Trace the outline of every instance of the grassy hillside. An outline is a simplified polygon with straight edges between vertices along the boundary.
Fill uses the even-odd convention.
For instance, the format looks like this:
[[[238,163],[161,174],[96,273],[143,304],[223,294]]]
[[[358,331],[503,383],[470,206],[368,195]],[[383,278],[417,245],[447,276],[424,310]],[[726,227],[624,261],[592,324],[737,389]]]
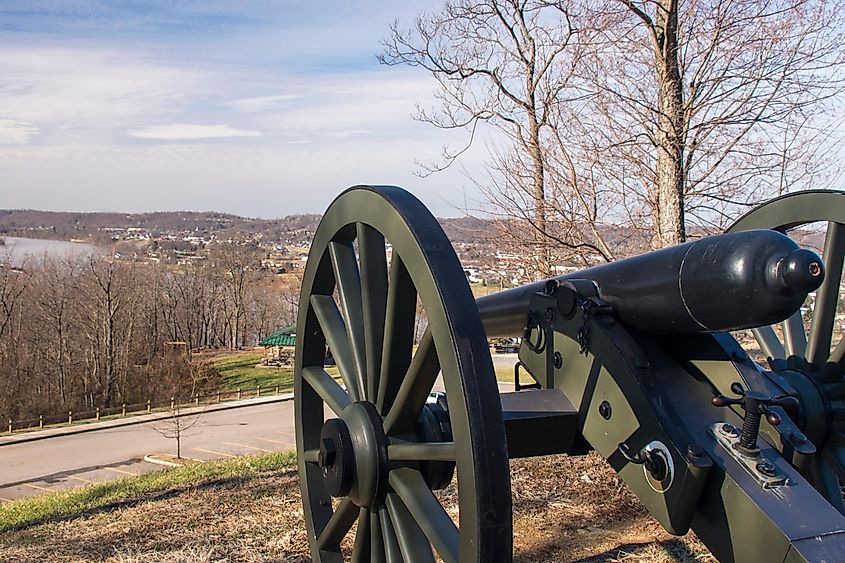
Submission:
[[[256,367],[263,358],[265,353],[262,348],[240,351],[219,356],[211,360],[205,366],[210,371],[212,381],[217,377],[221,388],[229,390],[255,388],[259,386],[269,389],[278,385],[281,391],[291,391],[293,384],[293,372],[292,368]]]
[[[281,392],[293,391],[293,370],[289,368],[278,368],[256,367],[264,356],[263,348],[235,352],[219,356],[206,362],[206,367],[209,371],[209,381],[223,389],[235,390],[239,389],[254,389],[259,385],[268,391],[278,385]],[[495,366],[497,380],[504,382],[513,382],[513,368],[508,366]],[[338,378],[337,367],[328,367],[327,372]]]
[[[158,471],[137,476],[119,479],[16,501],[0,505],[0,532],[24,528],[77,516],[82,516],[100,511],[118,508],[124,503],[153,500],[164,491],[177,491],[202,485],[207,482],[238,478],[246,478],[281,469],[291,469],[295,463],[295,455],[292,451],[255,456],[247,456],[207,463],[195,463],[170,471]]]
[[[129,562],[161,562],[230,561],[306,563],[309,559],[297,479],[291,454],[267,454],[175,469],[13,503],[0,507],[0,561],[20,563],[49,561],[53,563],[98,561]],[[694,535],[676,539],[660,529],[602,459],[594,455],[579,457],[558,456],[512,461],[515,562],[551,561],[610,562],[614,561],[685,562],[710,562],[715,561]],[[438,493],[449,513],[456,513],[454,487]],[[348,537],[344,548],[352,548]]]

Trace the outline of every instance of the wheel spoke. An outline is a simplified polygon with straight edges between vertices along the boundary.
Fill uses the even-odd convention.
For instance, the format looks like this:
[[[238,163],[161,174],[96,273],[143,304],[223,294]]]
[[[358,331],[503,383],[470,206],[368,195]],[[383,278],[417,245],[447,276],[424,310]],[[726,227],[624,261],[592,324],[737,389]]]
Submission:
[[[390,472],[389,483],[425,534],[445,563],[458,562],[459,548],[459,530],[426,484],[424,479],[419,471],[409,468],[399,468]]]
[[[371,563],[386,563],[385,543],[383,538],[379,512],[374,509],[370,511],[370,539]]]
[[[347,496],[337,507],[323,530],[318,537],[317,544],[320,550],[338,549],[341,542],[349,530],[359,514],[359,510]]]
[[[390,408],[410,363],[413,344],[413,335],[417,292],[406,268],[400,257],[394,252],[390,268],[390,276],[388,288],[385,320],[384,343],[377,401],[377,407],[383,415]]]
[[[372,227],[359,222],[357,226],[358,232],[357,238],[360,263],[360,272],[364,318],[364,332],[366,356],[366,398],[374,403],[377,399],[379,378],[381,366],[384,337],[386,304],[388,288],[387,266],[384,237]]]
[[[393,493],[389,493],[386,498],[386,505],[397,539],[403,561],[411,563],[434,563],[434,558],[430,543],[421,529],[399,497]]]
[[[355,368],[355,379],[358,390],[358,396],[363,399],[366,391],[365,381],[366,367],[366,358],[364,338],[364,317],[362,299],[361,279],[354,248],[351,241],[338,242],[334,241],[329,244],[329,251],[335,275],[337,291],[340,303],[340,309],[344,318]]]
[[[379,510],[379,515],[382,532],[382,536],[384,544],[386,563],[403,563],[402,555],[395,531],[389,514],[386,507],[382,506]]]
[[[359,514],[358,523],[351,559],[351,563],[368,563],[370,560],[370,546],[371,541],[369,528],[370,524],[369,510],[361,506]]]
[[[842,277],[843,261],[845,254],[845,227],[838,223],[830,221],[828,225],[823,254],[823,259],[826,269],[825,278],[820,288],[817,290],[807,350],[807,360],[819,369],[823,367],[829,357],[837,305],[839,300],[839,289]]]
[[[402,380],[395,399],[386,416],[384,424],[385,433],[405,433],[412,432],[419,418],[420,413],[440,370],[439,363],[430,325],[425,331],[406,374]]]
[[[825,381],[841,381],[845,372],[845,338],[841,338],[835,347],[828,361],[822,370],[823,377]]]
[[[829,452],[823,451],[816,454],[811,462],[810,473],[814,486],[840,513],[845,514],[845,503],[843,500],[839,479],[837,472],[842,469]]]
[[[752,330],[753,333],[763,352],[768,358],[786,360],[786,355],[783,346],[771,326],[764,326]]]
[[[321,295],[311,295],[310,300],[331,352],[349,394],[353,401],[360,401],[357,385],[356,368],[350,347],[344,323],[337,305],[331,296]]]
[[[792,315],[783,322],[784,343],[787,352],[789,356],[795,356],[803,358],[805,354],[807,341],[803,319],[800,310]]]
[[[340,415],[343,411],[351,402],[349,396],[335,380],[326,372],[322,368],[316,367],[307,367],[302,369],[302,376],[334,413]]]
[[[430,442],[428,443],[421,442],[417,443],[397,444],[388,445],[388,459],[392,461],[456,461],[455,446],[454,442]]]

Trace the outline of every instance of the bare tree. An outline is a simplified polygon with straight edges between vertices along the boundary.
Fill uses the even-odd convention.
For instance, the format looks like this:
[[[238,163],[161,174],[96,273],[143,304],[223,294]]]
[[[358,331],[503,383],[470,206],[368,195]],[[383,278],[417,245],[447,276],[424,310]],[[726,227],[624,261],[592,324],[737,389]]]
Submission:
[[[182,449],[182,439],[193,435],[190,431],[199,421],[203,411],[192,414],[186,414],[177,401],[172,401],[168,419],[167,418],[152,426],[154,430],[165,438],[174,440],[176,447],[176,455],[177,459],[182,459],[181,453]]]
[[[98,369],[102,375],[101,388],[105,407],[111,406],[115,398],[115,387],[121,374],[121,368],[125,368],[125,363],[120,355],[120,341],[128,338],[126,317],[123,313],[129,293],[127,285],[132,273],[111,259],[102,259],[91,256],[88,263],[88,270],[90,275],[89,292],[89,303],[92,308],[89,329],[89,333]]]
[[[55,388],[62,406],[67,406],[72,380],[71,366],[74,362],[74,348],[71,337],[74,328],[74,319],[79,303],[78,297],[82,272],[82,264],[72,256],[62,260],[50,260],[45,256],[42,260],[38,278],[38,298],[34,303],[34,308],[48,336],[38,354],[46,356],[42,359],[44,372],[54,374]]]
[[[20,302],[21,298],[29,283],[29,276],[21,271],[14,270],[11,265],[11,255],[0,256],[0,338],[13,329],[14,313]]]
[[[738,206],[745,206],[823,176],[827,164],[818,148],[829,141],[834,97],[842,91],[844,9],[841,2],[801,0],[611,0],[596,12],[597,29],[603,40],[584,61],[583,75],[597,94],[591,118],[597,118],[587,138],[595,141],[594,151],[605,156],[607,181],[648,206],[653,233],[652,244],[656,248],[685,241],[687,217],[699,226],[719,230]]]
[[[578,58],[571,56],[570,45],[577,35],[567,8],[540,0],[448,1],[440,12],[420,14],[411,30],[404,31],[394,24],[379,61],[389,65],[403,64],[423,68],[432,74],[439,86],[436,95],[439,106],[431,110],[420,109],[416,118],[442,129],[465,129],[469,131],[469,143],[459,150],[444,149],[442,164],[427,167],[429,172],[451,165],[474,141],[479,124],[489,123],[503,133],[510,146],[505,161],[517,167],[498,166],[494,169],[519,190],[520,218],[530,235],[535,251],[536,271],[540,277],[549,277],[552,269],[547,184],[547,166],[544,145],[552,127],[551,116],[566,95],[570,95],[568,78],[573,72]]]
[[[509,238],[535,247],[537,272],[545,277],[556,257],[588,263],[613,259],[645,233],[653,248],[684,242],[689,221],[701,232],[720,230],[735,213],[772,195],[830,180],[839,171],[832,158],[839,123],[836,97],[843,88],[845,9],[841,0],[556,0],[451,0],[437,13],[422,13],[408,32],[394,24],[380,60],[387,64],[404,64],[425,69],[437,80],[437,108],[418,111],[417,118],[443,129],[467,129],[471,145],[482,122],[492,125],[504,135],[494,140],[486,176],[473,179],[494,206],[494,215]],[[450,165],[470,144],[458,150],[444,149],[443,165],[427,167],[428,172]],[[614,224],[635,227],[624,234]]]
[[[219,269],[222,289],[221,301],[227,326],[227,340],[231,349],[237,349],[245,344],[246,338],[244,323],[247,311],[247,295],[254,282],[253,272],[250,268],[251,261],[249,249],[230,244],[220,248],[215,253],[215,263]]]

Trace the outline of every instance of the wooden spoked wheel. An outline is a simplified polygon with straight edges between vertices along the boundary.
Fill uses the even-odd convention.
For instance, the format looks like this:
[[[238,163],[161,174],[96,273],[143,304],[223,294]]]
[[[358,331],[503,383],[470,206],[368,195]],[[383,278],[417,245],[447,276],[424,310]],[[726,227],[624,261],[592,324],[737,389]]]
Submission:
[[[510,482],[501,407],[490,354],[475,302],[453,248],[435,219],[419,201],[401,188],[364,186],[348,189],[330,205],[316,232],[303,280],[298,323],[295,377],[295,414],[300,485],[312,557],[315,562],[353,561],[426,562],[438,557],[447,562],[511,561],[512,555],[512,524]],[[448,512],[434,491],[449,486],[456,472],[458,518]],[[438,377],[442,375],[449,405],[426,403]],[[416,344],[415,331],[418,300],[429,323]],[[327,348],[336,363],[338,382],[326,365]]]
[[[817,449],[807,477],[820,492],[841,512],[845,514],[840,482],[845,482],[845,339],[835,332],[835,322],[842,309],[841,287],[845,252],[845,192],[814,190],[785,195],[753,209],[730,227],[728,232],[756,229],[773,229],[788,235],[799,234],[796,230],[811,224],[824,223],[823,258],[826,270],[824,282],[815,294],[814,305],[807,321],[799,311],[782,323],[778,330],[771,325],[752,330],[762,352],[768,357],[769,367],[797,391],[801,405],[798,422]]]

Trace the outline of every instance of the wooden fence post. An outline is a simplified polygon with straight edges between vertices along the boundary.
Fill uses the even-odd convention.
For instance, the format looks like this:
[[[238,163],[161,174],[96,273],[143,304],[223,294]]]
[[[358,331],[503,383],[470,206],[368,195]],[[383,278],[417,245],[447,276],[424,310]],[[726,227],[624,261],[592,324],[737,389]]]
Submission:
[[[71,425],[72,425],[73,421],[73,415],[72,411],[69,411],[68,416],[68,424]]]
[[[221,394],[219,390],[218,389],[216,396],[216,401],[219,403],[221,400]]]
[[[96,407],[95,412],[95,420],[99,421],[100,419],[100,407]]]
[[[8,431],[10,435],[13,431],[13,423],[11,418],[9,418],[8,421]]]
[[[170,409],[172,412],[175,408],[175,397],[171,397],[170,402]]]
[[[125,417],[126,415],[126,403],[122,403],[122,416]]]
[[[261,393],[261,385],[257,386],[256,395],[256,397],[260,397]]]
[[[42,428],[43,430],[43,415],[39,415],[39,428]]]
[[[275,388],[275,394],[278,395],[279,393],[279,385],[276,385]]]
[[[241,389],[239,388],[237,388],[237,399],[241,400]]]
[[[151,399],[148,399],[147,404],[147,412],[150,413],[151,411]]]
[[[195,405],[198,405],[199,403],[199,394],[195,395],[194,400]]]

